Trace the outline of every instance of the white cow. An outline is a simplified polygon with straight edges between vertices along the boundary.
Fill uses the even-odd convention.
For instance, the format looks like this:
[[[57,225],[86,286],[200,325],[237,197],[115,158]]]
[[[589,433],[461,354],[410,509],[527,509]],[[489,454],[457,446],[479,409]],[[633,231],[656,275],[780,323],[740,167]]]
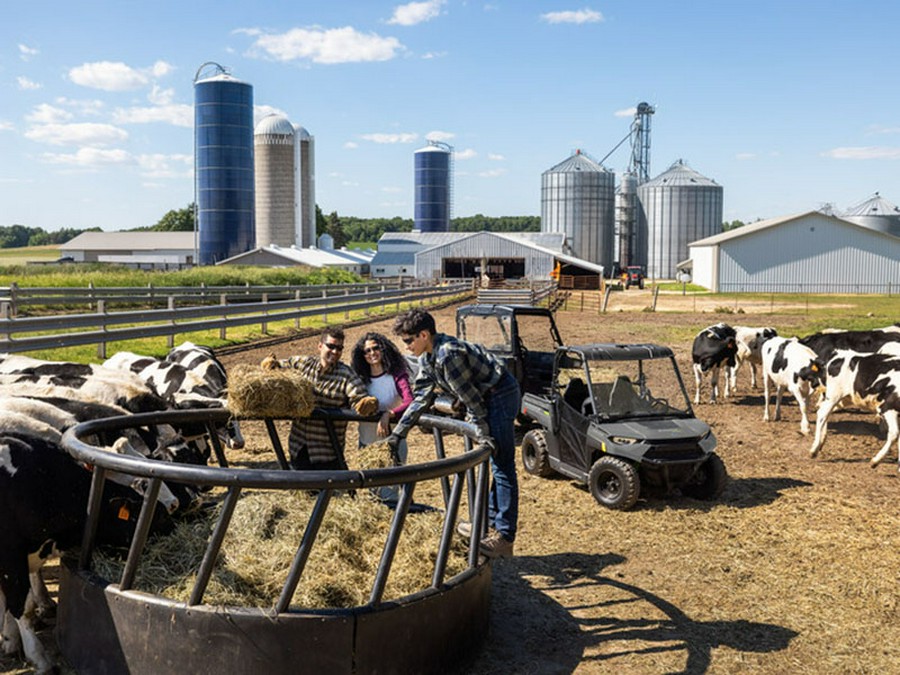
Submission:
[[[798,402],[801,415],[800,430],[803,435],[809,434],[808,410],[810,395],[821,382],[824,376],[824,369],[815,352],[794,338],[772,337],[762,345],[762,360],[764,384],[764,421],[770,421],[769,408],[770,386],[774,386],[776,399],[774,420],[779,420],[781,416],[781,401],[784,389],[788,390]]]
[[[735,358],[735,364],[730,373],[731,383],[731,392],[737,392],[737,373],[745,362],[749,365],[751,376],[751,385],[752,389],[757,389],[757,366],[762,366],[762,354],[761,349],[764,342],[769,339],[778,335],[776,329],[771,327],[758,327],[734,326],[737,351]]]
[[[900,394],[900,356],[881,353],[863,353],[850,350],[838,350],[826,366],[827,377],[824,397],[817,411],[815,438],[809,454],[814,457],[818,454],[824,443],[827,432],[828,419],[837,406],[846,405],[874,411],[884,419],[888,430],[886,442],[869,462],[874,468],[882,461],[895,441],[898,445],[898,463],[900,463]]]

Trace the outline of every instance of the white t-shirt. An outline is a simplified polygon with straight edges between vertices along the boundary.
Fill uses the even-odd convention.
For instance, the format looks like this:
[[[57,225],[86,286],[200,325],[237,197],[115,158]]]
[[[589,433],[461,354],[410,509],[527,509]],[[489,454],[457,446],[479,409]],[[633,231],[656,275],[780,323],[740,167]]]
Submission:
[[[402,398],[397,388],[393,375],[386,372],[381,375],[372,378],[367,387],[369,395],[374,397],[378,400],[379,412],[389,411],[401,404]],[[361,445],[368,445],[378,440],[377,431],[377,422],[359,422],[359,441]]]

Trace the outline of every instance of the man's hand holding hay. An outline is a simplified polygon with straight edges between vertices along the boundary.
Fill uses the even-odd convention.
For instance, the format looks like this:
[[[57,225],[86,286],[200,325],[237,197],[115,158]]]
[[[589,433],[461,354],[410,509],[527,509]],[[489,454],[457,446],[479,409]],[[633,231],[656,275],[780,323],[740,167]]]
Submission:
[[[261,361],[260,366],[261,370],[275,370],[280,368],[280,363],[278,359],[275,354],[270,354]]]

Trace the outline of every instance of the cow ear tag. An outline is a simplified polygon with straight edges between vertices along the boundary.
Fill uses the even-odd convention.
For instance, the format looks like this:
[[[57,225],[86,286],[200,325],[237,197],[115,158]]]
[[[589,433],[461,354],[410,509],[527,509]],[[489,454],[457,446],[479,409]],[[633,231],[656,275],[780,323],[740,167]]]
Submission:
[[[122,520],[128,521],[130,518],[130,511],[127,506],[128,505],[123,504],[120,508],[118,512],[118,518]]]

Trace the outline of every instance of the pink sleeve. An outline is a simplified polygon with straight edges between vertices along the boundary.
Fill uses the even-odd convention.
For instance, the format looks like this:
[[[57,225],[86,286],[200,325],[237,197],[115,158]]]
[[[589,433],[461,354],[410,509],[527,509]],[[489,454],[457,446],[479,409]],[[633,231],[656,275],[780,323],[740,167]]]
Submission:
[[[401,404],[391,410],[392,418],[399,419],[407,408],[413,401],[413,397],[408,374],[404,372],[394,376],[395,383],[401,398]]]

